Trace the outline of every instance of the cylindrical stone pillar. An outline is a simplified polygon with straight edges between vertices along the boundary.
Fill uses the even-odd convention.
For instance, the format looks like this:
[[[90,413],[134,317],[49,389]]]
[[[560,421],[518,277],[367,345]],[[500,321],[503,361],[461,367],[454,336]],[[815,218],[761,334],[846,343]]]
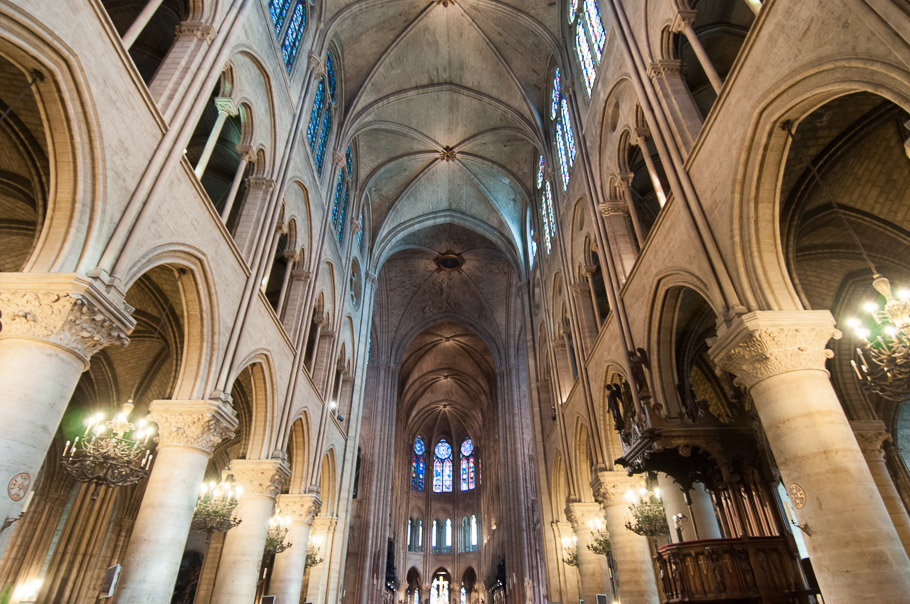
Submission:
[[[824,347],[831,337],[839,336],[829,311],[760,311],[747,313],[732,321],[718,336],[710,351],[718,367],[735,375],[739,383],[748,388],[800,524],[806,536],[805,542],[823,595],[827,604],[843,604],[859,602],[904,602],[910,592],[910,563],[824,367],[832,353]]]
[[[670,532],[670,541],[674,543],[685,541],[691,541],[696,539],[694,527],[682,488],[673,478],[659,471],[657,478]]]
[[[609,580],[609,570],[606,556],[594,553],[587,546],[593,543],[593,533],[606,528],[602,510],[599,504],[593,503],[570,503],[567,507],[567,515],[572,525],[577,538],[576,547],[578,562],[578,571],[581,583],[581,598],[586,602],[596,602],[596,595],[612,593]]]
[[[617,577],[619,600],[624,604],[657,604],[659,600],[649,544],[646,538],[629,531],[625,526],[628,514],[628,503],[624,495],[630,490],[637,491],[640,482],[638,478],[628,476],[622,472],[598,472],[594,483],[595,495],[603,507],[611,540],[611,544]]]
[[[312,494],[299,494],[297,495],[280,495],[277,501],[282,512],[291,518],[287,539],[292,544],[290,548],[276,555],[270,583],[270,594],[275,595],[279,603],[299,603],[305,569],[309,535],[314,516],[318,513],[321,506],[319,498]]]
[[[225,439],[233,436],[237,421],[234,411],[225,403],[207,400],[157,400],[150,405],[151,419],[158,424],[159,442],[155,461],[123,562],[123,573],[117,593],[117,601],[126,604],[168,604],[171,600],[200,488],[209,459],[216,446]]]
[[[289,474],[286,462],[278,460],[233,460],[230,465],[230,471],[243,490],[237,509],[243,521],[226,535],[211,602],[221,604],[248,604],[255,599],[261,561],[263,556],[269,521],[273,513],[276,497]]]
[[[697,539],[721,539],[722,535],[711,497],[702,483],[695,482],[689,492],[691,502],[692,518]]]
[[[237,111],[231,99],[227,98],[218,98],[214,101],[218,110],[216,121],[210,133],[196,166],[194,171],[198,179],[201,179],[206,169],[227,117],[232,115],[236,115]]]
[[[149,0],[135,20],[124,34],[122,40],[124,46],[128,51],[148,24],[163,2],[163,0]]]
[[[693,28],[696,12],[693,10],[681,10],[677,15],[673,25],[674,31],[683,33],[693,50],[696,56],[715,92],[719,95],[723,86],[723,82],[712,63]]]
[[[0,520],[18,517],[82,372],[87,369],[91,354],[112,343],[128,344],[127,334],[134,324],[120,301],[113,301],[88,280],[77,278],[68,283],[59,276],[51,283],[41,274],[23,278],[20,274],[15,280],[0,278],[0,308],[2,327],[0,334],[0,380],[3,390],[3,402],[0,406],[0,422],[7,427],[0,439]],[[13,531],[8,528],[0,532],[0,553]]]

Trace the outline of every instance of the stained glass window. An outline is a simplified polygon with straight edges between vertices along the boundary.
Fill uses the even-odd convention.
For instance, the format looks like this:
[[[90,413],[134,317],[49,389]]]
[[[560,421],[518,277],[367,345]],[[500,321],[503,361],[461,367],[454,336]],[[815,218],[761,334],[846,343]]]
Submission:
[[[348,174],[349,177],[353,175],[353,163],[352,150],[349,145],[345,153],[345,162]]]
[[[536,185],[539,190],[542,187],[544,176],[545,169],[544,160],[541,154],[539,158]]]
[[[536,253],[538,248],[538,244],[535,240],[535,232],[533,226],[529,228],[530,246],[531,258],[532,262],[535,257],[536,257]]]
[[[552,237],[555,237],[556,233],[552,193],[549,181],[547,181],[545,187],[545,195],[547,208],[549,217],[550,233]]]
[[[307,128],[307,137],[311,151],[315,150],[316,137],[324,103],[325,89],[325,84],[324,80],[320,80],[315,94],[309,122]]]
[[[551,250],[551,239],[548,215],[546,203],[546,198],[542,193],[541,198],[541,213],[544,229],[544,238],[545,248],[548,256]]]
[[[597,0],[585,0],[584,4],[585,18],[591,38],[592,47],[597,58],[599,64],[602,59],[602,54],[606,36],[601,17]]]
[[[286,15],[291,2],[291,0],[270,0],[268,8],[270,16],[276,36],[280,33]]]
[[[334,193],[331,216],[332,226],[339,244],[343,239],[345,220],[349,203],[350,191],[353,186],[352,180],[353,176],[353,164],[352,149],[349,145],[345,153],[345,167],[340,168],[339,170]]]
[[[338,176],[334,193],[332,207],[331,218],[333,226],[337,224],[338,211],[342,195],[344,180],[344,171],[339,170]]]
[[[462,584],[460,592],[460,604],[467,604],[467,593],[464,585]]]
[[[569,170],[568,159],[566,154],[566,150],[563,127],[561,123],[557,123],[557,147],[563,187],[563,191],[567,188],[569,177]]]
[[[558,108],[561,91],[560,86],[560,73],[558,67],[555,71],[551,100],[551,119],[555,119],[558,111]]]
[[[570,24],[574,21],[577,11],[578,4],[578,0],[569,0],[568,20]]]
[[[305,16],[304,2],[300,1],[296,5],[284,38],[282,45],[282,54],[288,73],[292,69],[306,21]]]
[[[357,233],[356,237],[357,249],[362,249],[362,244],[364,228],[363,217],[363,212],[361,211],[358,221],[360,227]]]
[[[474,447],[471,438],[466,438],[462,443],[460,450],[461,456],[460,470],[461,486],[462,491],[471,490],[475,488],[474,471]]]
[[[425,445],[422,437],[417,436],[414,444],[412,457],[411,474],[411,489],[423,491],[425,483]]]
[[[561,116],[563,121],[564,131],[566,138],[569,166],[574,165],[574,161],[576,156],[576,149],[574,139],[574,135],[569,115],[566,99],[563,97],[561,101]]]
[[[582,67],[587,93],[590,96],[596,76],[596,69],[592,58],[587,36],[585,32],[583,21],[579,20],[576,27],[576,50]]]
[[[344,228],[346,214],[349,202],[350,187],[346,184],[344,192],[340,215],[336,231],[336,236],[339,243],[343,240]]]
[[[333,58],[331,54],[328,54],[326,60],[326,74],[328,81],[328,86],[331,99],[334,104],[336,101],[336,76]]]
[[[477,524],[476,515],[472,515],[470,521],[470,542],[472,547],[476,548],[478,541],[478,529]]]
[[[434,492],[452,492],[453,474],[452,449],[445,439],[441,439],[437,444],[434,450],[435,457],[434,466],[434,479],[433,488]]]
[[[319,137],[318,143],[314,160],[317,169],[317,173],[321,176],[324,160],[328,137],[331,129],[332,121],[332,111],[326,111]]]

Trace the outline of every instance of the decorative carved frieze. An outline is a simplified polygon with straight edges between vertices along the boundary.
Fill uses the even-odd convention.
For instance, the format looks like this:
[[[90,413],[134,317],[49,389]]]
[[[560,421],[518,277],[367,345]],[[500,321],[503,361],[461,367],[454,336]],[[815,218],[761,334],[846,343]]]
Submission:
[[[14,337],[40,340],[61,346],[79,355],[86,363],[95,352],[111,344],[126,346],[129,342],[127,335],[134,324],[128,314],[132,309],[120,300],[120,308],[89,284],[81,283],[74,288],[82,291],[69,292],[64,289],[45,288],[39,284],[33,289],[26,284],[21,289],[13,285],[6,288],[0,279],[0,310],[3,314],[3,328],[2,337]]]
[[[736,383],[748,389],[764,379],[795,370],[816,370],[825,371],[825,361],[833,356],[833,352],[824,347],[831,338],[839,339],[842,334],[834,326],[834,319],[828,311],[758,311],[745,314],[735,319],[714,341],[709,351],[719,369],[734,374]]]
[[[238,422],[235,412],[227,405],[219,401],[191,401],[157,400],[150,404],[150,420],[158,424],[158,441],[159,447],[175,446],[190,447],[202,450],[209,456],[219,444],[225,440],[233,438]]]
[[[178,37],[185,36],[191,36],[201,41],[204,41],[209,44],[216,38],[216,30],[210,25],[200,22],[180,22],[176,27],[176,33]]]
[[[277,496],[290,475],[290,471],[287,463],[281,460],[235,460],[230,463],[230,471],[235,481],[243,487],[245,493],[267,495],[273,497]]]

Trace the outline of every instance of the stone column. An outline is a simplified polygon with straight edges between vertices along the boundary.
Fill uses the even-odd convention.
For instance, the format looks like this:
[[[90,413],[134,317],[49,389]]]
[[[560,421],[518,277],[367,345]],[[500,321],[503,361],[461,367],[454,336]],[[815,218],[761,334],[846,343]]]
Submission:
[[[147,25],[163,2],[163,0],[149,0],[140,12],[135,20],[124,34],[122,38],[122,43],[128,51]]]
[[[290,473],[286,463],[280,460],[246,460],[234,459],[229,466],[235,482],[244,488],[237,509],[243,521],[226,535],[211,601],[220,604],[248,604],[255,599],[261,562],[263,557],[269,521],[274,511],[275,500]]]
[[[599,328],[598,324],[594,315],[595,310],[591,287],[588,283],[580,282],[571,284],[569,288],[573,296],[576,308],[579,315],[582,340],[581,344],[586,354],[592,350],[594,341],[597,336]]]
[[[639,238],[639,233],[634,230],[637,220],[637,214],[632,223],[633,229],[630,233],[629,224],[630,224],[628,202],[614,198],[608,198],[608,201],[599,204],[598,208],[607,228],[608,234],[614,243],[610,247],[613,252],[614,262],[622,272],[620,276],[623,282],[631,271],[637,259],[637,252],[635,243]]]
[[[0,439],[0,524],[4,519],[18,517],[82,372],[88,368],[91,355],[111,343],[126,345],[134,323],[129,314],[132,310],[119,295],[98,281],[75,275],[8,274],[0,275],[0,382],[3,391],[0,407],[0,424],[6,427]],[[0,554],[12,532],[8,527],[0,533]]]
[[[723,82],[713,65],[696,34],[692,26],[694,22],[696,14],[695,10],[680,10],[674,19],[671,29],[675,32],[681,32],[686,38],[695,53],[698,60],[716,93],[719,95],[723,86]]]
[[[884,423],[880,420],[859,420],[850,422],[852,429],[888,512],[894,525],[905,551],[910,552],[910,519],[886,465],[883,444],[892,438],[885,430]]]
[[[227,117],[237,115],[237,109],[230,98],[216,98],[214,101],[218,112],[216,121],[209,135],[205,145],[194,170],[196,177],[201,179],[207,167],[208,162],[214,150]]]
[[[689,492],[691,502],[692,520],[695,533],[697,539],[721,539],[722,535],[713,503],[710,495],[707,491],[702,483],[695,482]]]
[[[318,565],[309,569],[310,576],[308,581],[306,601],[315,604],[333,604],[326,601],[329,575],[329,568],[333,546],[335,530],[337,525],[337,518],[332,516],[317,516],[314,521],[313,530],[314,538],[310,538],[323,561]],[[428,593],[427,589],[422,593]]]
[[[165,121],[170,124],[174,123],[175,114],[199,70],[208,46],[212,44],[216,36],[216,31],[211,25],[198,21],[183,21],[176,28],[176,36],[168,52],[149,85],[149,91],[156,103]]]
[[[640,478],[626,476],[624,472],[598,472],[592,483],[596,497],[604,509],[609,530],[618,586],[618,598],[624,604],[657,604],[659,600],[648,540],[628,530],[625,525],[628,514],[628,503],[625,497],[627,491],[639,489]]]
[[[125,604],[166,604],[170,602],[189,532],[195,506],[208,462],[216,446],[233,435],[238,423],[235,412],[225,402],[206,400],[156,400],[150,406],[151,419],[158,424],[158,446],[153,467],[123,562],[123,572],[116,600]]]
[[[581,598],[586,602],[596,602],[596,594],[612,594],[609,577],[609,568],[606,556],[597,554],[588,549],[588,545],[592,543],[593,532],[607,528],[600,505],[596,503],[572,503],[568,504],[566,511],[567,516],[572,525],[577,538],[576,549],[578,560],[578,568],[581,584]]]
[[[276,555],[271,578],[269,593],[277,597],[277,602],[297,604],[300,599],[306,560],[309,536],[314,516],[319,512],[321,505],[319,498],[312,494],[287,494],[278,496],[278,504],[282,513],[292,518],[286,541],[292,544],[290,548]]]
[[[824,347],[830,338],[841,335],[834,328],[834,319],[828,311],[756,311],[735,318],[722,329],[709,351],[719,369],[732,373],[750,393],[798,519],[806,535],[806,543],[821,590],[827,604],[843,604],[861,602],[904,602],[910,590],[910,563],[825,369],[825,360],[833,354]]]
[[[274,180],[262,177],[252,176],[246,179],[246,194],[239,212],[233,235],[236,243],[247,263],[251,263],[254,256],[257,244],[257,238],[262,222],[265,218],[266,211],[270,195],[276,184]],[[270,240],[273,233],[273,229],[267,229],[266,236]]]
[[[227,224],[236,199],[237,194],[247,166],[251,162],[255,161],[256,157],[251,147],[238,145],[237,149],[240,154],[241,159],[236,170],[230,189],[225,200],[225,204],[220,215],[223,223]]]
[[[631,139],[632,144],[638,146],[641,153],[653,187],[661,208],[666,204],[667,198],[651,155],[650,150],[647,144],[647,139],[650,135],[650,131],[645,128],[637,128],[636,133]]]
[[[667,518],[667,522],[670,529],[670,542],[675,543],[697,539],[689,508],[685,500],[683,491],[679,484],[670,476],[661,472],[657,472],[657,481]],[[681,513],[684,517],[682,520],[674,521],[674,517]]]

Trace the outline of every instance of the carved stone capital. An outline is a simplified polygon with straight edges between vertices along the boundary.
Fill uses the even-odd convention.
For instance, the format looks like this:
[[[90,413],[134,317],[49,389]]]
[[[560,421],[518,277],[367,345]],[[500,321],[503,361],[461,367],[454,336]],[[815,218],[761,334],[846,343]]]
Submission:
[[[623,472],[613,471],[599,471],[594,474],[591,485],[595,500],[603,506],[609,506],[625,503],[626,493],[631,490],[635,491],[641,486],[641,478],[636,476],[629,476]]]
[[[333,533],[337,525],[337,518],[333,516],[317,516],[314,518],[313,525],[314,530],[328,535]]]
[[[238,419],[232,408],[223,402],[208,400],[156,400],[150,404],[150,420],[158,424],[158,447],[186,447],[198,449],[210,456],[214,450],[222,441],[232,438],[238,425]]]
[[[685,68],[683,64],[680,60],[673,60],[665,59],[651,64],[648,69],[648,75],[651,79],[655,79],[669,75],[683,75],[685,72]]]
[[[234,459],[230,465],[230,471],[235,481],[243,487],[245,493],[252,494],[266,495],[272,497],[277,497],[291,473],[286,462],[281,460],[246,460]]]
[[[323,75],[324,72],[321,57],[313,53],[308,53],[308,66],[310,70],[314,76]]]
[[[335,150],[332,154],[332,165],[337,169],[341,169],[346,164],[345,156],[342,152]]]
[[[216,30],[210,25],[200,22],[193,22],[187,21],[179,23],[176,27],[176,33],[178,37],[185,36],[191,36],[196,38],[209,44],[216,38]]]
[[[628,214],[628,208],[626,202],[614,201],[609,202],[604,202],[599,204],[598,208],[601,216],[606,218],[615,215],[624,215]]]
[[[235,116],[239,113],[236,105],[232,99],[228,97],[218,97],[214,99],[215,106],[219,113],[225,113],[230,116]]]
[[[278,504],[283,514],[288,515],[293,523],[312,525],[315,516],[319,513],[322,503],[319,497],[313,494],[284,494],[278,496]]]
[[[353,235],[355,236],[361,231],[362,227],[360,220],[352,220],[350,224],[350,229]]]
[[[75,275],[6,275],[0,276],[0,310],[2,314],[0,338],[13,338],[34,340],[58,345],[74,353],[82,359],[87,369],[90,358],[94,353],[111,344],[126,346],[129,342],[127,335],[136,325],[130,314],[133,310],[120,295],[96,279],[89,279]]]
[[[246,179],[247,186],[251,191],[257,189],[267,194],[271,192],[277,184],[273,179],[262,177],[251,176]]]
[[[567,504],[565,511],[566,516],[576,533],[587,532],[594,530],[602,529],[605,523],[602,507],[597,503],[571,502]]]
[[[695,20],[696,14],[696,10],[686,9],[680,9],[675,16],[671,25],[671,31],[675,33],[683,32],[687,27],[691,27]]]
[[[589,286],[585,283],[573,283],[570,287],[571,292],[575,295],[580,296],[590,296],[590,291]]]
[[[884,423],[880,420],[857,420],[849,422],[862,452],[867,461],[880,461],[885,459],[885,453],[883,447],[884,443],[892,440],[891,435],[886,431]]]
[[[251,146],[245,145],[236,145],[236,149],[240,156],[241,160],[249,162],[255,162],[257,156]]]
[[[741,315],[730,322],[711,343],[709,353],[719,369],[734,374],[737,383],[748,389],[764,379],[791,371],[808,370],[825,371],[825,361],[833,356],[833,351],[826,349],[824,345],[832,338],[839,339],[842,335],[834,326],[834,317],[827,311],[756,311]]]
[[[293,280],[302,282],[307,283],[312,277],[311,271],[302,269],[292,270],[291,277]]]
[[[634,131],[630,139],[630,141],[633,145],[641,147],[645,147],[647,139],[650,138],[650,130],[645,127],[637,127]]]

